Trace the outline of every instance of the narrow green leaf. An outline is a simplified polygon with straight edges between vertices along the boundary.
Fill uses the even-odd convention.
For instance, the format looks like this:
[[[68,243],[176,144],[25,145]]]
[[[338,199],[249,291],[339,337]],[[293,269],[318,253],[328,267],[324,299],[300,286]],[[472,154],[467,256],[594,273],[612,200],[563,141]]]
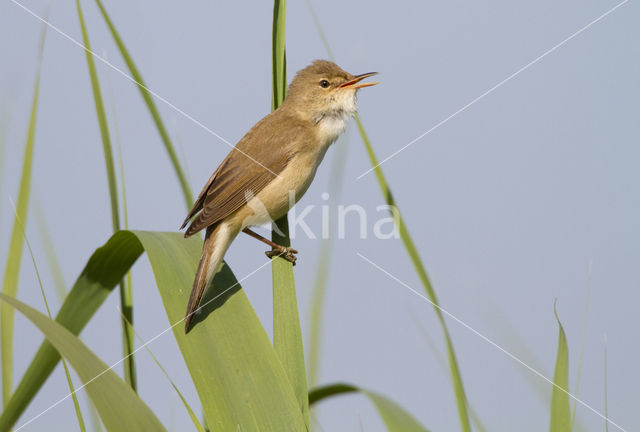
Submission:
[[[292,264],[280,257],[272,259],[273,301],[273,324],[274,328],[273,345],[295,394],[307,428],[309,428],[309,415],[306,373],[304,358],[304,352],[296,294],[295,282]],[[286,0],[274,0],[272,38],[272,63],[273,86],[272,109],[276,109],[284,100],[287,86],[286,67],[285,40]],[[286,215],[274,223],[276,229],[272,230],[272,239],[275,243],[285,246],[290,246],[288,219]]]
[[[128,210],[126,190],[125,174],[123,156],[122,147],[119,132],[117,117],[111,86],[109,84],[109,92],[112,109],[113,124],[114,128],[114,133],[118,151],[119,172],[123,207],[123,220],[125,229],[129,229],[128,218]]]
[[[393,401],[377,393],[359,388],[352,385],[341,383],[336,383],[312,389],[309,394],[309,403],[314,404],[322,400],[348,393],[359,392],[367,396],[375,406],[379,413],[387,428],[391,432],[424,432],[428,431],[425,427],[420,424],[413,416]]]
[[[322,339],[322,325],[327,283],[330,270],[332,243],[331,239],[324,239],[322,243],[320,250],[312,294],[312,298],[309,308],[309,330],[308,359],[309,369],[308,374],[309,386],[313,386],[317,384],[319,372],[320,360],[320,351]]]
[[[502,310],[489,303],[483,306],[489,308],[486,314],[492,327],[493,332],[499,337],[496,340],[506,341],[501,346],[508,346],[511,353],[535,370],[541,373],[545,376],[549,375],[542,361],[538,358],[536,353],[528,346],[524,337],[516,331],[517,326],[509,320]],[[549,406],[551,402],[551,396],[548,384],[540,379],[537,375],[533,374],[527,368],[517,368],[534,392],[541,400],[544,405]],[[586,432],[588,429],[581,421],[580,417],[575,417],[575,422],[572,427],[572,431],[581,432]]]
[[[447,349],[447,356],[458,409],[459,418],[463,432],[471,432],[467,407],[467,400],[458,363],[449,332],[438,302],[437,296],[428,276],[422,260],[406,226],[386,180],[360,118],[356,115],[355,120],[372,165],[380,188],[386,202],[391,208],[396,209],[392,213],[402,241],[416,272],[419,277],[432,304],[441,326]]]
[[[34,150],[38,101],[40,84],[40,77],[46,30],[46,26],[43,25],[40,41],[34,90],[29,123],[25,147],[22,171],[17,201],[16,216],[13,227],[1,292],[13,298],[17,295],[19,275],[23,250],[23,238],[18,220],[22,220],[26,224],[27,218],[32,176],[32,166]],[[0,307],[0,315],[1,339],[0,346],[2,353],[1,357],[2,363],[2,392],[3,404],[5,408],[11,395],[13,383],[13,367],[14,309],[3,303]]]
[[[426,329],[419,323],[415,324],[417,325],[428,346],[432,352],[440,368],[446,373],[448,365],[446,360],[441,354]],[[467,406],[469,413],[471,422],[472,422],[477,432],[488,432],[482,421],[480,417],[475,410],[471,404],[467,400]]]
[[[114,233],[120,229],[117,183],[113,159],[113,155],[108,124],[101,91],[87,30],[82,11],[80,0],[76,0],[77,11],[82,33],[83,40],[97,116],[103,147],[111,206],[112,223]],[[133,337],[124,320],[121,320],[123,341],[124,369],[125,379],[135,391],[137,386],[136,379]],[[129,322],[133,322],[133,306],[131,302],[131,296],[123,280],[120,284],[120,302],[123,313]]]
[[[101,0],[95,0],[115,42],[135,82],[150,113],[171,161],[181,186],[187,209],[191,208],[193,201],[193,194],[181,166],[175,150],[168,133],[153,98],[146,85],[139,71],[109,16]]]
[[[84,388],[92,399],[107,429],[115,431],[162,431],[166,430],[148,407],[122,379],[118,376],[74,335],[60,324],[21,302],[4,294],[0,294],[0,298],[19,311],[43,332],[49,342],[54,345],[56,349],[62,353],[72,366],[84,384]]]
[[[128,211],[123,156],[117,118],[111,85],[107,78],[110,99],[112,108],[112,112],[114,133],[118,151],[119,172],[122,198],[123,220],[125,230],[129,230]],[[133,316],[133,292],[131,271],[129,271],[121,284],[121,307],[124,305],[126,313],[122,313],[124,321],[128,321],[129,325],[125,326],[123,321],[123,341],[126,345],[130,341],[130,349],[133,349],[133,328],[130,320]],[[132,371],[131,375],[135,378],[135,363],[132,362],[130,366],[132,367]]]
[[[272,87],[273,91],[272,96],[272,110],[274,110],[281,104],[285,97],[287,87],[286,64],[285,38],[286,10],[286,0],[274,0],[272,39],[272,74],[273,82]]]
[[[565,332],[559,318],[554,304],[554,314],[559,327],[557,355],[554,376],[551,401],[550,428],[550,432],[569,432],[571,429],[571,416],[568,389],[568,377],[569,355]]]
[[[330,397],[347,393],[355,392],[359,391],[358,387],[349,384],[343,383],[335,383],[312,388],[309,393],[309,404],[314,406],[314,404]]]
[[[402,241],[413,265],[432,303],[441,326],[447,347],[447,353],[452,381],[461,425],[463,432],[471,432],[467,407],[467,400],[459,368],[452,341],[438,302],[437,297],[418,252],[405,224],[399,209],[394,200],[371,144],[359,116],[355,114],[355,121],[374,170],[380,188],[387,205],[395,209],[392,213]],[[314,12],[309,1],[308,3],[315,23],[329,56],[333,56],[320,22]]]
[[[308,404],[306,374],[304,359],[304,352],[298,310],[294,277],[291,263],[279,257],[274,257],[272,262],[273,300],[273,324],[274,328],[273,345],[295,394],[301,411],[308,428]],[[274,229],[272,235],[273,241],[284,246],[290,246],[289,237],[288,222],[286,217],[274,223],[285,236],[281,238]]]
[[[21,225],[23,236],[29,252],[41,293],[46,309],[48,318],[51,320],[52,316],[40,275],[37,265],[30,243],[26,234],[26,228],[18,216],[16,211],[16,222]],[[63,358],[62,363],[70,392],[73,402],[76,415],[81,432],[85,432],[86,429],[84,421],[73,384],[73,382],[66,362]]]
[[[107,120],[102,95],[93,57],[91,53],[91,46],[81,7],[80,0],[76,0],[76,4],[78,16],[81,28],[83,41],[90,79],[94,100],[97,118],[102,141],[108,184],[111,208],[112,226],[114,232],[120,230],[118,195],[112,148]]]
[[[81,432],[86,432],[86,428],[80,407],[76,393],[67,363],[67,362],[63,357],[62,363],[65,374],[74,406],[77,421]],[[51,320],[50,312],[48,313],[49,317],[47,317]]]
[[[35,209],[37,225],[40,236],[48,264],[49,269],[53,277],[54,284],[59,301],[63,302],[67,292],[67,286],[64,280],[62,270],[53,242],[44,211],[40,202],[36,196],[36,204]]]

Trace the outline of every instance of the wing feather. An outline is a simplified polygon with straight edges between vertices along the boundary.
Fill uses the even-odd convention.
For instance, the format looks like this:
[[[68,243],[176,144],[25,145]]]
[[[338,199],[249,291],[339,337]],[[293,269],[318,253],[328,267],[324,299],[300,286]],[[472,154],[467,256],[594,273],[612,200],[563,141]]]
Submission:
[[[259,121],[238,143],[212,175],[203,189],[184,222],[182,229],[186,226],[191,218],[195,217],[184,235],[187,237],[225,218],[246,204],[247,198],[255,196],[271,181],[284,170],[293,154],[297,143],[309,143],[309,133],[300,120],[290,117],[285,119],[276,111]],[[290,126],[283,130],[272,126],[283,121],[289,121]]]

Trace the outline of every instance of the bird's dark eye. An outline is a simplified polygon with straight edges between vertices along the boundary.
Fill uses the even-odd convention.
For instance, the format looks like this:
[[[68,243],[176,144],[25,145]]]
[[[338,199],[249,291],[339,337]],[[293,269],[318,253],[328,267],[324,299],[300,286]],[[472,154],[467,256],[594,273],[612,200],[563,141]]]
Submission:
[[[321,80],[319,84],[322,88],[328,88],[330,85],[329,81],[325,80]]]

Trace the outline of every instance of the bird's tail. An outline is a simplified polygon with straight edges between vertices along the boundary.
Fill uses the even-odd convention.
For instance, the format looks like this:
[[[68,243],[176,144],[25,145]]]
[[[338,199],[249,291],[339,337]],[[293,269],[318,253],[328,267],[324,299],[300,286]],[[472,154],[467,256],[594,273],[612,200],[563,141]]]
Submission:
[[[201,257],[194,281],[187,308],[185,319],[185,334],[189,331],[192,320],[196,316],[201,301],[208,286],[212,280],[221,264],[229,245],[235,236],[230,231],[229,227],[225,223],[221,223],[207,228]]]

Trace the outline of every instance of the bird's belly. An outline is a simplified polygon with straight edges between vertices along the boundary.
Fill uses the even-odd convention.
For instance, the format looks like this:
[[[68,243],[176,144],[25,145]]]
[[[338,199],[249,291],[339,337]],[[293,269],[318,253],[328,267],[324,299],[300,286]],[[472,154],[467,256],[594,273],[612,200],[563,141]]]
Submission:
[[[248,202],[241,215],[242,227],[261,225],[276,220],[285,215],[294,204],[304,195],[314,178],[317,168],[325,154],[326,147],[315,154],[309,155],[298,155],[292,159],[278,177],[273,180]]]

